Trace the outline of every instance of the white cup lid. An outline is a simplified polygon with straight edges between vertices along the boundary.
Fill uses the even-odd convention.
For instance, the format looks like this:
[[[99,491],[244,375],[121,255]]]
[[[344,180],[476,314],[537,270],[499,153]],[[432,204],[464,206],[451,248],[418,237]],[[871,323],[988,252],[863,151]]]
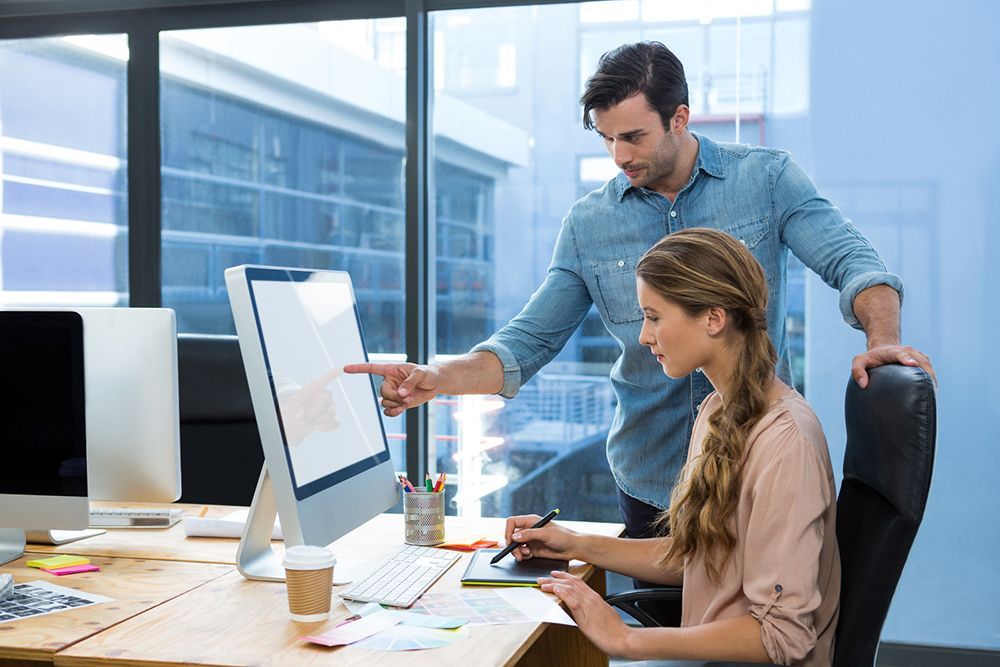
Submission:
[[[284,556],[283,565],[286,569],[303,570],[322,569],[336,565],[336,558],[332,551],[323,547],[304,545],[296,545],[287,549]]]

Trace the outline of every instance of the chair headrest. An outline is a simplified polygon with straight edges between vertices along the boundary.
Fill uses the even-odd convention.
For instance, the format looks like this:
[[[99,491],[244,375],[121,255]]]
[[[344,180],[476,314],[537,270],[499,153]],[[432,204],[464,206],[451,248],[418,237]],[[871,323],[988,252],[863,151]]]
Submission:
[[[844,481],[853,480],[869,486],[892,504],[903,519],[917,523],[922,519],[933,466],[936,435],[936,400],[934,384],[929,375],[919,368],[899,365],[888,365],[869,370],[869,386],[862,390],[852,378],[848,381],[845,403],[847,442],[844,463]]]
[[[180,414],[182,423],[190,421],[246,421],[254,419],[254,413],[237,336],[227,335],[178,334],[178,363]]]

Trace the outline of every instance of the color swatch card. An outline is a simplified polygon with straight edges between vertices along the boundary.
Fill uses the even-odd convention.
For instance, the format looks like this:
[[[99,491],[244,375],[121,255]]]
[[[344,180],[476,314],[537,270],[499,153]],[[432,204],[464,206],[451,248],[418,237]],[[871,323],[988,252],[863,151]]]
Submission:
[[[502,624],[528,622],[544,622],[568,625],[576,624],[559,605],[555,597],[544,593],[536,588],[514,588],[496,589],[482,588],[440,593],[426,593],[412,606],[412,612],[465,620],[471,625]]]
[[[400,623],[400,619],[388,614],[376,613],[336,627],[322,634],[313,636],[306,636],[302,638],[310,642],[332,647],[352,644]]]

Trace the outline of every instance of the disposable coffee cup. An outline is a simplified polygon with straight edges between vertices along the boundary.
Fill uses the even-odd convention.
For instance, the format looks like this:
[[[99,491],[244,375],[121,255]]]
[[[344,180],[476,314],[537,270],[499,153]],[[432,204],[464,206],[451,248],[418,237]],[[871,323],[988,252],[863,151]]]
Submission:
[[[288,603],[291,620],[297,622],[313,622],[322,621],[328,618],[331,606],[333,574],[336,558],[330,550],[322,547],[303,545],[287,548],[283,562],[285,571]]]

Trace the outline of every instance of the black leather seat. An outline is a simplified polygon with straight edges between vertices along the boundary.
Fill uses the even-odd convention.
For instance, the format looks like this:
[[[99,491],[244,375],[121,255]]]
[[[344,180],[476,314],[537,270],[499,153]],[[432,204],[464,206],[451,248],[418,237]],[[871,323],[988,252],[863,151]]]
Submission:
[[[180,502],[250,506],[264,459],[237,337],[212,335],[180,334],[178,338],[178,356],[182,489]]]
[[[837,534],[842,564],[841,600],[833,665],[837,667],[858,667],[874,665],[880,633],[900,576],[923,515],[931,482],[936,442],[936,396],[933,380],[920,368],[892,365],[869,370],[869,388],[861,390],[851,378],[848,382],[845,403],[847,441],[843,469],[844,475],[837,503]],[[636,606],[644,601],[681,599],[680,587],[625,592],[607,597],[609,603],[625,611],[649,628],[658,625],[655,619]],[[648,664],[672,666],[721,663],[657,662]]]
[[[870,386],[862,391],[852,380],[848,385],[845,409],[847,440],[844,464],[844,477],[838,499],[837,532],[842,564],[841,604],[834,661],[835,667],[874,665],[880,633],[902,570],[923,516],[931,481],[936,443],[936,400],[934,383],[928,375],[918,368],[893,365],[870,370]]]

